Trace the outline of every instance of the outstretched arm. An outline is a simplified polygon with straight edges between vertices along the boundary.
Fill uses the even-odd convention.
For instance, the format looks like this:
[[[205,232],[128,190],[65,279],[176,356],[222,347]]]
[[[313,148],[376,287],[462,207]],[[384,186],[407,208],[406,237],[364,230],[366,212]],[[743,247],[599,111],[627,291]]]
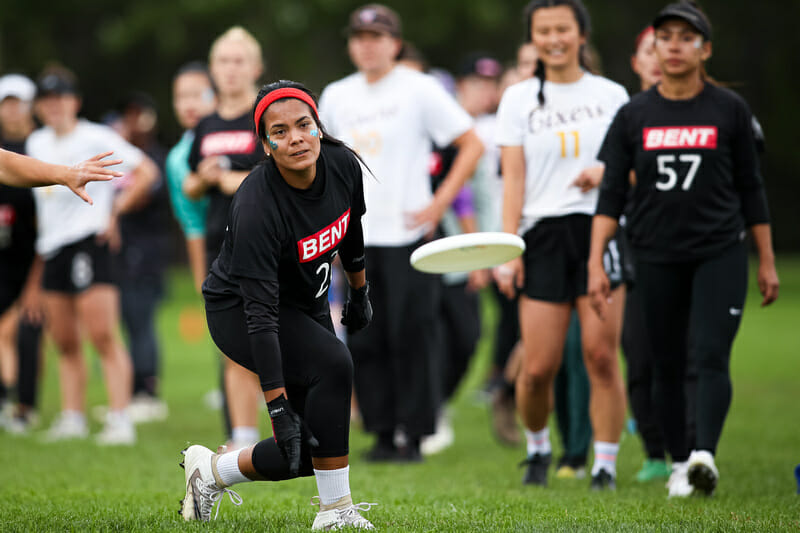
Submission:
[[[112,170],[106,167],[121,164],[122,160],[109,160],[104,158],[110,156],[113,152],[102,153],[71,167],[43,162],[30,157],[0,149],[0,183],[20,187],[37,187],[57,184],[66,186],[85,201],[92,204],[92,200],[85,191],[86,184],[92,181],[107,181],[113,178],[122,176],[121,172]]]

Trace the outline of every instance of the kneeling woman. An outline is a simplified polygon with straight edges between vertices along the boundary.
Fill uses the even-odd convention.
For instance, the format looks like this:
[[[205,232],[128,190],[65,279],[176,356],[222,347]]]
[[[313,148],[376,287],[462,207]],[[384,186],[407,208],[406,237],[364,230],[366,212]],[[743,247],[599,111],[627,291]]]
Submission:
[[[365,327],[373,315],[367,294],[361,218],[365,211],[360,160],[354,152],[323,131],[312,95],[303,85],[282,80],[263,87],[257,97],[254,115],[255,128],[268,159],[252,171],[235,194],[228,216],[228,226],[222,249],[203,286],[209,330],[220,350],[237,363],[259,375],[275,437],[235,452],[216,454],[203,446],[191,446],[184,451],[186,492],[180,512],[186,520],[209,520],[213,504],[227,492],[237,505],[242,500],[226,488],[236,483],[260,480],[276,481],[315,474],[321,507],[311,529],[337,529],[344,526],[372,529],[372,525],[358,513],[369,506],[353,505],[349,487],[348,442],[353,368],[350,353],[334,334],[327,297],[333,259],[339,255],[351,289],[342,320],[351,332]]]

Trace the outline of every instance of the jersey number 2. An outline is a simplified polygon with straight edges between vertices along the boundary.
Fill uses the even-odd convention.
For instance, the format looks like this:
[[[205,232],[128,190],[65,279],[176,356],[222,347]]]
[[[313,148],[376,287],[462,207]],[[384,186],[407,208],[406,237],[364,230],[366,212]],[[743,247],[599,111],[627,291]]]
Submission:
[[[678,174],[671,164],[675,164],[676,156],[671,154],[657,155],[657,166],[659,175],[665,178],[664,181],[660,180],[656,182],[656,188],[662,191],[668,191],[674,188],[678,181]],[[691,163],[681,186],[684,191],[689,190],[702,161],[702,156],[698,154],[682,154],[676,159],[682,163]]]

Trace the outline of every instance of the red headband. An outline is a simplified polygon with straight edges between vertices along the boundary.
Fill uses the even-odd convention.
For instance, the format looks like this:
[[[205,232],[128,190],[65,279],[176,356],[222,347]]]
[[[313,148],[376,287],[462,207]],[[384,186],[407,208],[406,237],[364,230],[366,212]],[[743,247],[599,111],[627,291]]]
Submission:
[[[259,126],[261,118],[267,107],[276,101],[283,98],[295,98],[300,100],[309,105],[317,117],[318,111],[313,99],[308,93],[296,88],[280,88],[265,95],[257,104],[254,116],[256,134],[259,135]]]
[[[640,46],[645,37],[654,32],[653,26],[648,26],[638,34],[635,40],[635,46],[634,53],[638,52]]]

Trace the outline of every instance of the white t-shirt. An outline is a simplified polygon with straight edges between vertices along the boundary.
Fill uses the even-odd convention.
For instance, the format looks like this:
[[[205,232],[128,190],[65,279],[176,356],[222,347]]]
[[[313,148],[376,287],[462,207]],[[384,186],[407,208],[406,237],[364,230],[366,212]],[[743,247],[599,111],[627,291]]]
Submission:
[[[36,251],[47,259],[55,254],[60,248],[107,229],[112,207],[116,184],[112,181],[90,183],[85,186],[95,205],[89,205],[66,187],[57,185],[34,189],[38,229]],[[122,159],[123,163],[112,168],[126,174],[139,165],[143,157],[142,152],[126,141],[110,127],[80,120],[74,130],[65,136],[57,136],[52,128],[44,127],[32,133],[26,142],[26,154],[46,162],[71,166],[107,151],[113,151],[111,158]]]
[[[495,141],[496,133],[496,114],[486,114],[475,118],[475,126],[476,132],[484,145],[484,154],[481,158],[478,168],[472,179],[473,197],[478,224],[480,231],[502,231],[502,209],[503,183],[500,171],[500,151]]]
[[[504,92],[498,111],[496,130],[497,144],[501,146],[523,146],[526,166],[525,198],[519,230],[521,235],[543,217],[553,217],[579,213],[594,215],[598,194],[597,188],[585,193],[572,184],[582,170],[588,167],[602,165],[596,158],[607,130],[618,109],[628,100],[628,94],[622,86],[607,79],[587,72],[577,82],[566,84],[546,82],[544,88],[545,106],[540,108],[537,97],[540,81],[536,78],[528,79],[510,87]]]
[[[444,147],[471,128],[472,122],[469,116],[434,78],[402,66],[396,66],[391,72],[375,83],[368,83],[362,74],[356,73],[327,86],[320,97],[320,115],[325,128],[357,151],[375,176],[365,173],[364,183],[367,211],[363,220],[366,246],[402,246],[417,242],[427,230],[423,227],[409,228],[407,224],[409,214],[427,207],[433,198],[428,165],[432,149],[432,142]]]

